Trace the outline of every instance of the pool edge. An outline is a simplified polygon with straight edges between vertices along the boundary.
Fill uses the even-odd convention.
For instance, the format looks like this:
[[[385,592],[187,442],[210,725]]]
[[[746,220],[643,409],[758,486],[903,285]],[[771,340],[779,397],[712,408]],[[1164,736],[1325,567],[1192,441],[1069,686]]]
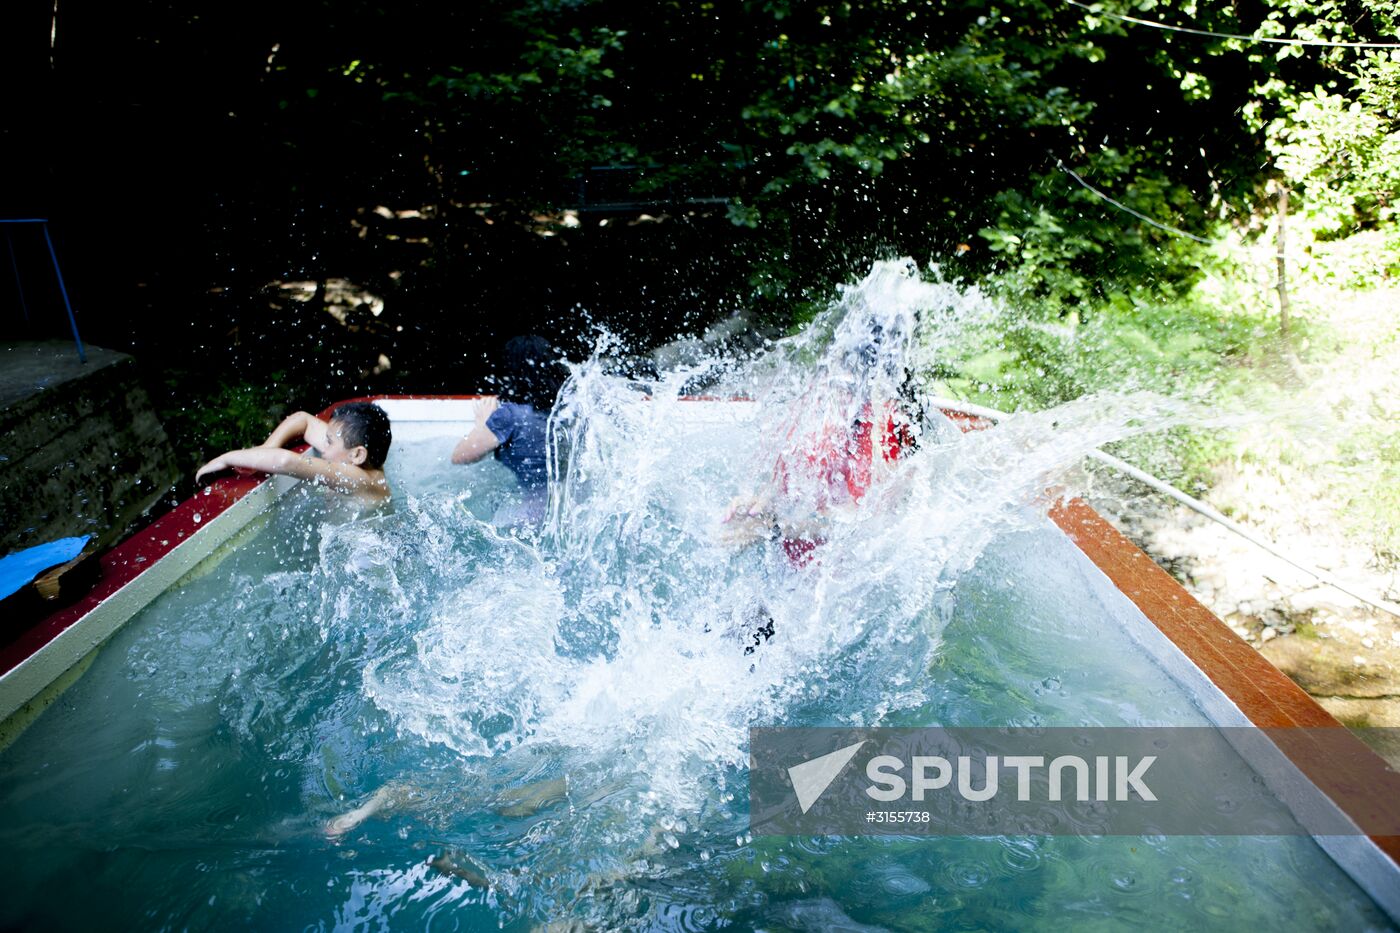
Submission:
[[[1263,729],[1347,729],[1284,673],[1234,632],[1154,560],[1080,498],[1057,501],[1050,510],[1048,517],[1173,646],[1254,726]],[[1312,837],[1393,920],[1400,921],[1400,836],[1354,836]],[[1367,770],[1358,777],[1392,770],[1386,761],[1354,736],[1359,759]],[[1317,765],[1284,752],[1300,772],[1312,779]],[[1345,800],[1332,803],[1358,825],[1362,823]]]
[[[90,592],[33,624],[0,650],[0,721],[6,720],[117,631],[121,626],[289,488],[293,483],[269,481],[266,477],[238,477],[219,480],[183,502],[142,531],[100,557],[101,577]]]
[[[256,474],[220,478],[209,484],[145,528],[99,557],[99,581],[86,595],[36,621],[9,642],[0,646],[0,722],[6,722],[117,631],[136,613],[295,484],[294,479]],[[449,395],[413,395],[362,396],[338,401],[319,413],[324,420],[340,405],[355,401],[472,401],[488,397],[477,394]]]

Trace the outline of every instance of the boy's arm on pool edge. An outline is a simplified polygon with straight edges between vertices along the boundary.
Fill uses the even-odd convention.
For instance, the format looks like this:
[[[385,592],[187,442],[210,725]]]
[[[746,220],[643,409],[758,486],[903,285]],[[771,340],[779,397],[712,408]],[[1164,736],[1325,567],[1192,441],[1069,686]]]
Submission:
[[[326,446],[328,423],[304,411],[297,411],[288,416],[277,426],[260,447],[267,448],[283,448],[290,442],[301,439],[317,450],[324,450]]]
[[[387,496],[387,486],[384,480],[355,465],[335,463],[315,457],[305,457],[287,450],[265,447],[248,449],[230,451],[212,460],[196,473],[196,482],[205,475],[227,469],[244,469],[320,482],[344,493],[368,493],[374,496],[381,488]]]

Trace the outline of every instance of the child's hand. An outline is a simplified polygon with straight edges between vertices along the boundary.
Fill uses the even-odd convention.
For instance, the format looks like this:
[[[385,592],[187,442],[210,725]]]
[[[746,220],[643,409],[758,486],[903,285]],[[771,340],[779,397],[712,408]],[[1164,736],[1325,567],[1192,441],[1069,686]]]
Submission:
[[[197,484],[202,480],[210,480],[219,473],[229,471],[239,476],[256,476],[262,471],[254,467],[244,466],[230,460],[236,456],[241,456],[248,453],[260,451],[264,448],[254,448],[249,451],[234,451],[228,452],[212,460],[198,471],[195,478]]]
[[[737,520],[741,521],[753,517],[758,517],[770,511],[769,504],[766,496],[740,496],[731,501],[722,519],[722,523],[729,523]]]
[[[196,484],[200,483],[205,477],[225,471],[231,468],[225,459],[224,455],[220,455],[207,463],[197,471],[195,478]]]
[[[484,425],[486,421],[499,407],[499,399],[495,396],[475,402],[472,407],[475,426],[480,426]]]

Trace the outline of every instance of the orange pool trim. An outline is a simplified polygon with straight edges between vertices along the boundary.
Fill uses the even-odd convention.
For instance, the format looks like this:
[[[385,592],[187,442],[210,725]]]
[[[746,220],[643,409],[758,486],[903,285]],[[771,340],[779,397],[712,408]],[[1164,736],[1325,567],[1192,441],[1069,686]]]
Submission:
[[[1084,501],[1075,499],[1058,502],[1050,511],[1050,518],[1139,610],[1164,635],[1234,703],[1253,726],[1271,729],[1304,728],[1346,729],[1331,714],[1196,599],[1186,589]],[[1394,778],[1388,764],[1359,740],[1354,738],[1346,774],[1340,775],[1327,766],[1330,760],[1307,754],[1307,749],[1283,749],[1297,766],[1345,812],[1363,826],[1367,790]],[[1370,836],[1376,846],[1400,867],[1400,836]]]
[[[1386,761],[1353,735],[1307,693],[1231,629],[1143,551],[1080,498],[1058,500],[1049,511],[1049,517],[1108,579],[1255,727],[1273,730],[1299,729],[1297,741],[1283,741],[1279,749],[1357,825],[1369,825],[1365,815],[1374,809],[1374,789],[1394,783],[1395,773]],[[991,427],[987,419],[961,411],[946,410],[942,412],[965,432]],[[1368,836],[1396,868],[1400,868],[1400,836]],[[1325,743],[1315,741],[1314,728],[1339,731]],[[1346,769],[1331,766],[1344,756]],[[1285,733],[1274,732],[1269,735],[1277,743]]]

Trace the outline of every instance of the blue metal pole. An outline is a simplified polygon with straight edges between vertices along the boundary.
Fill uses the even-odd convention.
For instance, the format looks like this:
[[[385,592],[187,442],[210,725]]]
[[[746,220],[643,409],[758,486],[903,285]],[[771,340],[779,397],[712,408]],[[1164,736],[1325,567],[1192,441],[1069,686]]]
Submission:
[[[27,308],[27,302],[22,284],[20,273],[13,245],[13,239],[8,230],[6,230],[6,240],[21,306],[25,322],[28,323],[30,319]]]
[[[46,222],[42,226],[57,278],[80,361],[85,364],[87,360],[83,345],[80,338],[75,318],[53,245]]]

